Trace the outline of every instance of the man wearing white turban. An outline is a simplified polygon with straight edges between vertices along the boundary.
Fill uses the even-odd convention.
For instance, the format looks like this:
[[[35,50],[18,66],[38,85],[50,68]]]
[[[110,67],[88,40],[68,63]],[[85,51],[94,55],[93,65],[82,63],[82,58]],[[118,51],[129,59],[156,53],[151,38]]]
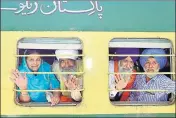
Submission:
[[[167,62],[167,57],[165,56],[154,56],[157,55],[165,55],[165,51],[162,49],[155,48],[153,49],[145,49],[142,53],[142,55],[154,55],[152,56],[141,56],[140,59],[140,63],[146,73],[147,74],[141,75],[137,75],[134,83],[132,88],[134,89],[141,90],[166,90],[166,92],[148,92],[144,91],[140,92],[131,92],[129,99],[129,101],[137,101],[152,102],[163,101],[167,101],[168,99],[168,94],[171,93],[175,94],[175,82],[166,76],[162,74],[155,74],[160,71],[159,70],[164,68]]]
[[[82,62],[81,60],[77,60],[77,57],[71,55],[78,55],[78,50],[56,50],[55,52],[57,60],[55,60],[52,66],[52,71],[55,72],[82,72],[83,69]],[[56,74],[57,79],[61,80],[60,81],[60,86],[61,90],[72,90],[74,91],[69,92],[62,92],[62,95],[65,96],[64,99],[63,101],[61,97],[61,101],[71,102],[70,99],[67,99],[65,97],[72,98],[73,100],[77,101],[81,101],[82,97],[81,92],[79,91],[75,91],[74,90],[78,90],[83,88],[82,76],[81,75],[63,74]],[[58,55],[69,55],[67,56],[61,57]]]

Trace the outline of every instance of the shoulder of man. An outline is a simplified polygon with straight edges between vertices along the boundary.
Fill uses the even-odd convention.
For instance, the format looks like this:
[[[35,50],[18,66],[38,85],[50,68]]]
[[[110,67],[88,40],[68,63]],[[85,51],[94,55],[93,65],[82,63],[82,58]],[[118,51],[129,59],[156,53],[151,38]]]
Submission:
[[[110,65],[114,64],[114,60],[110,60],[109,62],[109,66]]]
[[[157,77],[158,79],[156,80],[163,81],[163,83],[167,82],[168,81],[172,81],[170,78],[163,74],[158,74]]]
[[[83,69],[83,61],[81,60],[76,60],[77,71],[82,71]]]
[[[83,60],[77,59],[79,60],[76,60],[77,65],[78,64],[82,64]]]
[[[109,67],[108,67],[110,72],[114,72],[114,61],[112,60],[110,61],[109,62]]]
[[[137,74],[136,77],[135,81],[136,80],[137,81],[142,81],[143,78],[144,80],[145,76],[144,74]]]
[[[56,72],[60,71],[59,65],[59,61],[55,60],[52,65],[52,71],[54,72],[58,71]]]

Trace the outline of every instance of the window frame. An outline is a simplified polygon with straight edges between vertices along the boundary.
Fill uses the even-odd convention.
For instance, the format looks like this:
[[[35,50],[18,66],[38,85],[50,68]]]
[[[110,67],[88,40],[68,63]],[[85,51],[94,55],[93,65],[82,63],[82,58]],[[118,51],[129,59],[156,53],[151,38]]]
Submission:
[[[111,60],[112,56],[110,56],[110,48],[142,48],[160,48],[162,47],[162,49],[168,47],[170,54],[168,54],[173,56],[169,56],[170,60],[169,61],[171,65],[170,66],[170,72],[172,72],[174,71],[173,66],[176,63],[172,64],[174,62],[173,60],[174,56],[173,55],[175,55],[173,42],[171,40],[164,38],[120,38],[116,37],[109,40],[108,49],[109,53],[108,64],[108,94],[109,100],[112,105],[119,106],[145,106],[143,105],[148,106],[156,105],[159,106],[165,106],[174,104],[176,100],[175,101],[175,97],[176,95],[172,94],[171,95],[172,101],[150,103],[138,101],[111,101],[110,99],[109,92],[111,91],[109,87],[109,69],[109,61]],[[170,79],[174,81],[174,74],[171,74]],[[157,46],[156,44],[160,42],[163,43],[162,46],[158,45]],[[148,45],[151,44],[152,44],[152,40],[155,41],[155,44],[152,45]],[[148,43],[150,43],[145,47],[142,47]],[[164,46],[164,42],[165,43],[167,43],[167,46]],[[139,44],[141,45],[134,45],[135,43]],[[156,46],[157,47],[152,47],[153,45],[156,45]],[[136,42],[133,42],[133,40],[136,40]],[[141,41],[141,42],[138,41],[142,40]],[[143,43],[143,44],[140,43],[144,42]],[[116,54],[115,54],[113,55],[118,55]],[[141,55],[140,53],[139,55]]]
[[[83,102],[84,88],[84,57],[83,46],[83,42],[80,38],[76,37],[23,37],[17,41],[16,48],[17,49],[16,54],[16,66],[14,67],[18,68],[19,62],[19,56],[17,55],[20,55],[20,49],[45,49],[43,50],[49,49],[44,47],[49,45],[47,45],[47,41],[41,44],[43,44],[43,46],[40,45],[40,48],[38,48],[38,45],[32,45],[27,45],[27,43],[32,44],[30,43],[35,43],[35,41],[33,42],[32,40],[36,39],[37,44],[39,44],[41,43],[37,41],[39,41],[47,39],[49,39],[48,42],[51,42],[50,47],[53,48],[48,50],[65,49],[70,49],[81,50],[82,52],[82,54],[78,54],[78,57],[82,56],[82,69],[83,67],[82,74],[82,81],[83,87],[80,92],[81,92],[82,97],[81,101],[77,102],[76,101],[68,102],[61,102],[54,106],[75,106],[79,105]],[[18,91],[15,91],[16,90],[17,90],[17,86],[15,83],[14,86],[14,100],[15,104],[20,106],[27,107],[51,107],[51,103],[47,102],[31,102],[25,103],[19,102],[19,97],[18,99],[17,93]],[[54,45],[56,46],[51,47],[52,43],[53,40],[62,40],[57,42],[59,43]],[[26,46],[28,46],[27,48],[23,48]],[[36,47],[34,48],[32,48],[32,46]],[[58,47],[60,48],[55,48]],[[48,53],[47,55],[49,55]],[[55,57],[54,55],[53,57]],[[71,47],[73,48],[70,48]]]

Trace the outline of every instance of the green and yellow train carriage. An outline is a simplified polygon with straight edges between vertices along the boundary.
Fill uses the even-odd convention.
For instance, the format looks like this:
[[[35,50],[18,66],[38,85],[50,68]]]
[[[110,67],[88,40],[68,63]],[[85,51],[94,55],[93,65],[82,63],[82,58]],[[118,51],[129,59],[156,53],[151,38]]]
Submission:
[[[161,0],[127,1],[100,1],[96,2],[84,1],[68,1],[66,2],[60,1],[65,9],[70,9],[81,12],[81,9],[89,9],[89,7],[96,6],[95,13],[88,15],[88,12],[72,13],[71,14],[57,11],[51,14],[42,14],[39,8],[34,14],[26,15],[21,13],[23,12],[15,13],[16,8],[21,8],[20,5],[29,5],[26,9],[25,13],[32,13],[28,10],[34,9],[36,4],[45,7],[46,13],[54,9],[55,2],[47,0],[48,1],[31,1],[28,3],[22,0],[8,1],[3,0],[1,3],[1,17],[2,15],[1,28],[1,117],[23,117],[21,116],[31,117],[35,116],[42,117],[110,117],[127,117],[131,116],[138,117],[146,116],[171,117],[175,117],[175,95],[171,94],[170,99],[166,102],[156,103],[146,103],[124,102],[111,102],[109,98],[109,93],[110,89],[108,88],[109,70],[109,60],[118,55],[110,53],[110,48],[129,47],[139,48],[142,50],[146,48],[164,48],[167,52],[168,62],[167,71],[162,72],[174,81],[175,81],[175,20],[174,18],[175,0]],[[20,63],[21,56],[25,49],[42,49],[45,55],[44,58],[49,64],[52,64],[55,58],[54,50],[59,49],[75,49],[80,51],[79,59],[83,60],[83,71],[75,74],[82,74],[83,80],[83,86],[82,93],[83,97],[81,102],[61,103],[55,106],[51,107],[49,103],[37,103],[33,102],[27,103],[21,103],[17,101],[17,91],[16,87],[9,78],[11,70],[18,67]],[[101,17],[98,15],[101,11]],[[56,1],[57,5],[60,2]],[[140,75],[142,72],[138,71]]]

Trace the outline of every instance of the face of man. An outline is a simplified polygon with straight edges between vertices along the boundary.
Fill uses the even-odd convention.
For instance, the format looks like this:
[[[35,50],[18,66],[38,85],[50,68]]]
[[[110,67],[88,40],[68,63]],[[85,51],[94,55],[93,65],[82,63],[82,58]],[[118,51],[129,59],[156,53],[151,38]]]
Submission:
[[[73,72],[77,69],[75,69],[75,63],[76,65],[75,60],[69,59],[60,59],[59,61],[60,65],[60,69],[61,68],[63,72]]]
[[[159,72],[159,68],[160,68],[158,63],[155,58],[151,57],[149,57],[144,66],[144,71],[150,73],[154,73]],[[147,74],[148,77],[151,78],[157,75],[158,74]]]
[[[128,71],[127,72],[132,70],[134,65],[134,63],[132,59],[130,59],[132,58],[128,56],[128,57],[120,61],[120,66],[124,71]]]
[[[40,66],[41,62],[41,57],[39,56],[30,56],[26,58],[26,63],[27,61],[28,68],[34,72],[37,72]],[[29,54],[32,55],[39,55],[36,53],[32,53],[34,54]]]
[[[134,63],[132,59],[130,58],[132,57],[127,56],[129,57],[127,57],[124,59],[119,61],[119,72],[127,72],[131,73],[133,69]],[[120,74],[121,78],[125,78],[128,79],[126,78],[130,79],[130,76],[132,75],[128,74]]]
[[[59,67],[60,65],[60,71],[63,72],[77,72],[76,68],[76,64],[75,60],[69,59],[59,59],[59,65],[60,63]],[[70,76],[70,74],[61,75],[64,77],[67,78],[71,77]],[[76,76],[76,75],[75,74],[75,76]]]

